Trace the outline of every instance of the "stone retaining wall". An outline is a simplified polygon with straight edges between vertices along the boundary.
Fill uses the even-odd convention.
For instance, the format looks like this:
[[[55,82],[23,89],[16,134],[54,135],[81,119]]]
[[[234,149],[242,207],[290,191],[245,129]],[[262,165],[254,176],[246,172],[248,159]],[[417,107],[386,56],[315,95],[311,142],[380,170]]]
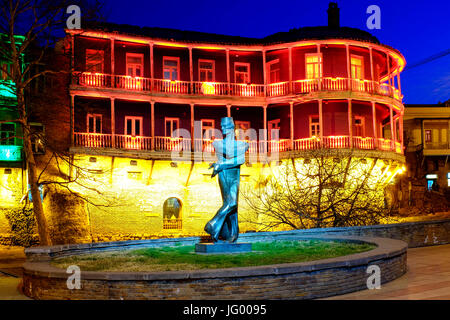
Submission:
[[[324,260],[254,267],[164,272],[81,272],[81,290],[69,290],[66,283],[68,275],[64,270],[51,266],[48,260],[60,256],[107,250],[113,250],[166,245],[174,245],[177,239],[168,239],[89,244],[33,248],[26,250],[28,261],[24,266],[23,289],[27,296],[37,299],[310,299],[331,296],[366,289],[368,276],[367,269],[370,264],[380,266],[382,283],[396,279],[406,272],[406,252],[407,246],[405,242],[391,239],[329,236],[325,237],[302,236],[298,234],[272,233],[272,237],[267,233],[258,240],[263,241],[275,238],[289,240],[321,239],[327,241],[342,241],[367,242],[376,244],[377,248],[366,252]],[[194,238],[185,238],[182,243],[195,242]],[[256,234],[252,240],[256,241]]]

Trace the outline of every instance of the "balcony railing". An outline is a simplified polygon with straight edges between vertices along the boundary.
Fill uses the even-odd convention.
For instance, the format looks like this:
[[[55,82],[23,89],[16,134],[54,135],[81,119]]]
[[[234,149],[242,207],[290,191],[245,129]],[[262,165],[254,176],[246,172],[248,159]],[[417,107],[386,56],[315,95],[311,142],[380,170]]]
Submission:
[[[325,77],[318,79],[310,79],[296,80],[292,82],[292,92],[288,81],[264,85],[262,84],[247,84],[231,83],[186,81],[157,79],[153,79],[140,77],[134,77],[119,75],[112,76],[107,74],[84,72],[73,73],[73,84],[87,87],[116,88],[134,91],[143,91],[161,93],[187,95],[224,96],[255,97],[272,97],[285,96],[291,94],[303,94],[320,91],[349,91],[362,92],[391,97],[401,101],[402,96],[399,90],[394,87],[387,84],[369,80]]]
[[[214,149],[212,145],[213,140],[209,139],[194,139],[193,144],[191,139],[187,138],[167,137],[154,137],[104,134],[92,133],[74,133],[74,145],[77,146],[93,148],[113,148],[133,150],[147,150],[166,151],[170,152],[175,151],[188,151],[214,153]],[[372,137],[346,136],[324,136],[322,140],[318,137],[314,137],[291,140],[290,139],[249,141],[249,149],[246,153],[255,155],[259,153],[265,154],[266,153],[309,150],[323,149],[345,149],[350,148],[362,150],[374,150],[391,151],[402,154],[402,150],[401,143],[381,138],[376,139]]]

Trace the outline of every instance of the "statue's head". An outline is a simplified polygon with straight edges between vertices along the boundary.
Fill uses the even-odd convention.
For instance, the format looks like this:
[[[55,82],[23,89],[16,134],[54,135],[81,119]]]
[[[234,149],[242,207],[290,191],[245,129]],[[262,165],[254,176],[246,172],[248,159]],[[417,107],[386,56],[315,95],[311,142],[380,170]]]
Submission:
[[[235,127],[234,122],[232,117],[224,117],[222,118],[221,119],[221,128],[224,135],[227,135],[234,132]]]

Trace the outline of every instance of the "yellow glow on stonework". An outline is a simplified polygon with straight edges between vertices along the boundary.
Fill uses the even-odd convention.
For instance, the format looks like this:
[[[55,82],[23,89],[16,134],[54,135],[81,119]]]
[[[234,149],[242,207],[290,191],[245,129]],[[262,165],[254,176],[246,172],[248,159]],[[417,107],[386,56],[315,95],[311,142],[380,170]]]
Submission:
[[[178,198],[182,204],[181,217],[183,221],[182,230],[177,231],[186,234],[201,234],[205,224],[215,213],[221,205],[221,194],[216,178],[211,179],[211,172],[208,161],[196,163],[166,160],[153,160],[92,155],[86,155],[75,158],[75,165],[86,169],[89,174],[77,181],[94,190],[86,189],[75,183],[71,185],[72,190],[79,193],[95,203],[103,203],[102,196],[112,203],[105,207],[88,206],[93,232],[98,234],[115,233],[158,233],[163,232],[163,204],[170,197]],[[311,176],[317,172],[317,159],[306,160],[299,158],[271,162],[267,164],[256,163],[251,166],[241,165],[241,188],[258,188],[265,179],[272,177],[279,180],[281,188],[285,182],[298,183],[294,175],[289,175],[287,181],[283,174],[288,166],[293,170],[292,162],[299,176]],[[353,168],[346,178],[346,187],[353,188],[368,171],[369,173],[367,184],[382,192],[384,184],[393,181],[397,174],[402,174],[406,170],[402,164],[388,163],[381,160],[352,158]],[[251,213],[246,205],[244,197],[239,197],[240,217],[252,217]],[[315,187],[319,181],[310,178],[301,180],[301,185]],[[345,167],[347,158],[335,163],[335,158],[330,158],[328,164]],[[243,233],[247,228],[254,230],[256,226],[250,225],[241,227]],[[2,199],[10,195],[1,189]],[[72,177],[77,173],[73,168]],[[175,232],[168,230],[164,230],[164,232]]]

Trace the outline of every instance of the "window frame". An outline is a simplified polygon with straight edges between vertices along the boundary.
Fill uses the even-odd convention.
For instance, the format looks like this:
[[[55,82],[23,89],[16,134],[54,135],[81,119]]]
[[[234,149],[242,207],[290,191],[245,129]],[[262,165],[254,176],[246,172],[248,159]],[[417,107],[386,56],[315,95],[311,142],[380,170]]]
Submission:
[[[163,56],[162,67],[162,78],[165,80],[176,81],[180,81],[181,77],[180,70],[180,57],[170,56]],[[168,61],[176,61],[177,63],[177,74],[179,79],[172,79],[172,70],[170,73],[170,79],[166,79],[164,76],[165,72],[165,67],[166,69],[165,63],[166,59]],[[168,66],[172,69],[174,67]]]
[[[320,119],[319,115],[310,115],[309,118],[309,128],[310,138],[315,137],[317,138],[320,137],[321,134]],[[317,133],[318,133],[317,135],[313,135],[313,127],[316,127],[317,125],[318,131],[316,128]],[[314,119],[316,119],[319,121],[315,122],[311,121]]]
[[[131,77],[144,77],[144,54],[142,53],[135,53],[127,52],[126,55],[126,75],[130,77],[129,73],[128,75],[129,65],[135,66],[134,67],[139,65],[141,68],[141,74],[142,75],[138,76],[135,75]],[[140,64],[134,63],[128,63],[128,57],[139,57],[141,58],[141,62]],[[133,71],[136,75],[136,68],[133,68]]]
[[[351,54],[350,57],[350,76],[352,79],[363,80],[365,79],[364,70],[364,57],[361,55]],[[353,64],[352,62],[352,58],[360,59],[361,63],[361,78],[353,77],[353,68],[355,65],[355,70],[356,70],[357,65]],[[355,75],[356,75],[356,71],[355,71]]]
[[[237,139],[240,140],[244,140],[241,138],[243,137],[238,134],[240,133],[244,133],[251,128],[251,121],[244,121],[236,120],[238,121],[234,121],[235,125],[235,134]],[[237,128],[242,124],[244,124],[249,127],[247,129]],[[239,131],[240,130],[242,131]]]
[[[269,121],[268,122],[268,127],[267,125],[268,135],[268,140],[271,141],[272,141],[272,130],[279,130],[280,133],[281,129],[281,119],[274,119]],[[271,124],[276,124],[278,128],[272,128],[271,130]]]
[[[271,81],[271,75],[272,71],[271,69],[272,65],[277,64],[275,63],[280,63],[280,59],[279,58],[266,62],[266,79],[267,79],[269,84],[281,82],[281,68],[279,65],[278,69],[274,70],[278,72],[278,81],[272,82]]]
[[[0,145],[17,145],[17,139],[16,135],[17,129],[17,124],[13,122],[3,122],[5,123],[0,123]],[[10,124],[14,127],[13,131],[7,130],[2,130],[1,127],[3,125],[7,125],[5,124]],[[7,139],[3,140],[1,137],[1,132],[10,133],[12,132],[12,139],[9,134],[7,137]],[[12,141],[12,143],[5,143],[9,141]]]
[[[365,137],[365,118],[364,116],[360,116],[356,115],[354,116],[353,125],[355,129],[355,135],[353,136]],[[356,127],[359,126],[361,127],[361,134],[360,136],[356,134]],[[359,125],[356,124],[357,119],[358,120],[361,120],[361,124]]]
[[[321,79],[323,76],[323,57],[322,53],[305,53],[305,79],[312,80],[317,79]],[[308,77],[308,64],[317,64],[319,65],[318,76],[312,78]],[[307,58],[311,56],[318,56],[319,58],[317,63],[308,63]]]
[[[86,132],[89,133],[99,133],[101,134],[103,129],[102,126],[102,119],[103,115],[101,114],[91,113],[87,113],[86,118]],[[94,127],[94,131],[90,131],[89,124],[89,118],[93,118],[94,120],[94,124],[93,122]],[[100,132],[95,132],[96,130],[96,122],[95,124],[97,118],[100,118]]]
[[[125,123],[124,130],[124,135],[134,137],[143,136],[143,117],[141,116],[125,116],[124,119]],[[133,120],[132,123],[132,132],[134,131],[134,134],[129,135],[128,133],[127,135],[128,129],[127,120]],[[136,135],[135,124],[135,120],[140,120],[140,135]],[[134,130],[133,129],[134,127]]]
[[[248,81],[249,82],[239,82],[239,83],[244,84],[250,84],[251,82],[251,72],[250,68],[251,64],[248,62],[234,62],[234,83],[237,83],[236,81],[236,77],[237,73],[244,73],[240,71],[237,72],[236,69],[236,67],[241,66],[245,66],[247,67]]]
[[[86,53],[85,60],[85,66],[86,72],[95,73],[99,73],[103,74],[105,69],[104,63],[105,61],[105,50],[99,49],[86,49],[85,55]],[[96,56],[97,54],[101,52],[101,72],[93,72],[89,70],[88,69],[88,52],[96,52],[91,56]]]
[[[215,120],[213,119],[201,119],[201,127],[202,139],[205,139],[204,130],[204,124],[202,124],[206,121],[208,121],[212,122],[212,126],[206,130],[214,130],[215,128]],[[206,139],[212,139],[210,138],[212,137],[208,138]]]
[[[432,143],[433,141],[433,136],[432,131],[434,130],[430,129],[424,129],[424,143]],[[429,140],[428,138],[429,136]]]
[[[175,122],[177,123],[177,127],[178,129],[180,128],[179,124],[180,122],[180,118],[174,117],[165,117],[164,121],[164,125],[165,137],[169,137],[173,138],[176,137],[172,135],[174,130],[169,134],[171,135],[167,135],[167,122],[170,121],[172,123]],[[171,124],[171,128],[173,129],[173,125]]]
[[[207,59],[198,59],[198,80],[201,82],[215,82],[215,60]],[[202,81],[201,78],[201,70],[208,70],[210,69],[205,69],[200,66],[202,62],[205,63],[212,63],[212,80],[210,81]]]

